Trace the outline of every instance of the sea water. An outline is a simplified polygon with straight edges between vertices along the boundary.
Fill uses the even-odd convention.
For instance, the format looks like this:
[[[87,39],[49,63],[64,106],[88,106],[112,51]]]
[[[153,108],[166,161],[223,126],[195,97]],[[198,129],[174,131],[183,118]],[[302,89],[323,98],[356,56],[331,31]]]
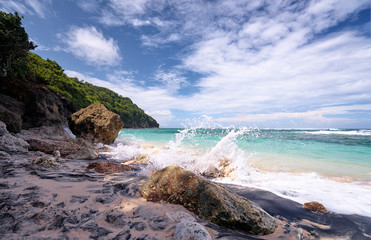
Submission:
[[[116,140],[117,146],[113,148],[114,159],[118,161],[124,161],[132,159],[139,154],[146,155],[153,164],[144,169],[144,174],[171,165],[177,165],[201,175],[215,173],[213,181],[258,188],[270,191],[280,196],[302,203],[313,201],[321,202],[330,211],[347,214],[357,214],[371,217],[371,130],[353,129],[285,129],[231,128],[221,128],[217,126],[206,126],[196,127],[193,126],[181,129],[123,129]]]

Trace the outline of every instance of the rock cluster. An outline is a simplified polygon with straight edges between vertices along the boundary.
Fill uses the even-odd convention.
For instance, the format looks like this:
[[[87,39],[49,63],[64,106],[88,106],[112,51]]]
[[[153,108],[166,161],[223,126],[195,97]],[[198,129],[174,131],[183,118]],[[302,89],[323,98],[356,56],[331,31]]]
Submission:
[[[107,110],[105,106],[99,103],[91,105],[86,108],[82,109],[75,113],[71,115],[69,123],[70,128],[75,135],[83,138],[89,141],[96,143],[100,142],[106,144],[110,144],[114,141],[117,136],[119,131],[122,129],[123,125],[119,115]]]
[[[140,192],[143,197],[149,201],[157,202],[162,201],[175,204],[180,204],[189,210],[195,213],[200,217],[216,224],[230,228],[243,230],[255,234],[262,235],[274,232],[277,225],[276,220],[257,205],[247,199],[240,196],[230,191],[224,187],[215,183],[206,180],[198,176],[191,172],[176,166],[170,166],[152,174],[146,183],[141,187]]]
[[[57,124],[52,126],[44,126],[27,130],[23,130],[21,134],[16,134],[21,138],[26,141],[29,145],[29,150],[34,151],[40,151],[46,153],[51,154],[55,151],[58,150],[63,158],[74,159],[97,159],[98,155],[94,152],[94,145],[80,138],[74,138],[69,135],[61,124]]]

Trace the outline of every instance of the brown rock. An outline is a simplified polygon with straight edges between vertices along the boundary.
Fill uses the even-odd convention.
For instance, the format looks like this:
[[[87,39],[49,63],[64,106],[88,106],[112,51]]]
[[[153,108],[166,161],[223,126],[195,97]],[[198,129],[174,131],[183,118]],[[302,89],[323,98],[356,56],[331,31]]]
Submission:
[[[105,161],[106,162],[94,162],[90,163],[87,167],[87,169],[93,169],[98,172],[101,173],[111,174],[116,173],[128,171],[132,170],[133,167],[124,165],[117,163]]]
[[[9,97],[2,102],[2,105],[10,111],[14,113],[22,116],[22,129],[26,129],[43,126],[56,124],[57,123],[67,122],[70,115],[78,109],[73,105],[71,101],[51,90],[46,86],[39,83],[31,82],[32,81],[27,82],[17,79],[8,79],[2,78],[0,82],[0,93]],[[16,101],[17,104],[12,103]]]
[[[304,203],[304,208],[315,212],[324,213],[328,213],[328,210],[320,203],[315,201],[311,201],[313,202]]]
[[[222,226],[230,228],[238,229],[252,233],[262,235],[274,232],[276,227],[276,220],[257,205],[249,200],[234,193],[220,185],[209,181],[177,166],[170,166],[152,174],[146,183],[141,187],[140,192],[143,197],[149,201],[157,202],[162,201],[175,204],[180,204],[189,210],[195,213],[200,217]]]
[[[4,95],[0,93],[0,120],[4,122],[6,125],[9,132],[17,133],[21,131],[22,121],[22,117],[24,110],[24,104],[21,102],[9,96]]]
[[[94,104],[75,113],[71,115],[71,118],[69,123],[71,131],[77,136],[85,139],[92,142],[96,143],[101,142],[105,144],[109,144],[113,143],[119,132],[123,126],[120,116],[106,109],[105,105],[99,104]]]

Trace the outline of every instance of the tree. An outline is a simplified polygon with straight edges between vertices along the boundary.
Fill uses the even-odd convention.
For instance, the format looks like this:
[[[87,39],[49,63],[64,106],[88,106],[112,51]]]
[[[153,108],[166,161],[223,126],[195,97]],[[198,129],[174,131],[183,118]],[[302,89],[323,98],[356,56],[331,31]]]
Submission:
[[[16,11],[14,14],[0,11],[0,76],[7,76],[7,70],[16,62],[22,59],[27,56],[28,51],[37,48],[32,41],[29,41],[28,35],[25,31],[24,27],[21,26],[23,17],[24,16],[20,17]]]

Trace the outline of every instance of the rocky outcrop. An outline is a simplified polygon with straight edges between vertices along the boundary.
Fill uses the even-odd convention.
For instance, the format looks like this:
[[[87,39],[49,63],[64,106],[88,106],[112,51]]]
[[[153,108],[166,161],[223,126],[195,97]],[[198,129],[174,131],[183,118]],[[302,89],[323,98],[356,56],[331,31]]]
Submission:
[[[0,121],[0,151],[9,152],[27,152],[28,150],[29,144],[25,141],[17,137],[16,137],[9,133],[4,122]]]
[[[191,172],[176,166],[170,166],[152,174],[146,183],[141,187],[140,192],[143,197],[149,201],[157,202],[162,201],[175,204],[180,204],[189,210],[195,213],[200,217],[222,226],[235,229],[240,229],[247,232],[260,235],[268,234],[274,232],[276,227],[276,220],[257,205],[247,199],[240,196],[220,185],[206,180],[198,176]]]
[[[24,112],[24,104],[21,102],[9,96],[4,95],[0,93],[0,121],[3,121],[7,126],[8,131],[10,132],[17,133],[21,131],[22,121],[22,116]]]
[[[72,138],[66,131],[62,125],[58,124],[57,125],[34,128],[27,130],[23,130],[21,134],[16,134],[21,138],[26,141],[29,145],[29,150],[34,151],[40,151],[46,153],[51,154],[55,151],[58,150],[63,158],[74,159],[88,159],[92,160],[98,158],[98,155],[95,153],[93,144],[90,143],[80,138]]]
[[[324,205],[320,203],[315,201],[310,202],[304,203],[304,208],[315,212],[324,213],[328,213],[328,210],[323,206]]]
[[[116,114],[107,110],[105,106],[101,104],[93,104],[71,115],[71,120],[70,118],[69,125],[71,130],[76,136],[81,137],[89,141],[96,143],[101,142],[105,144],[110,144],[114,141],[117,136],[119,131],[122,129],[123,125],[119,115]]]
[[[19,129],[20,124],[22,129],[26,129],[60,123],[67,122],[70,115],[78,109],[66,98],[56,93],[40,83],[28,81],[28,82],[16,79],[8,79],[2,77],[0,83],[0,95],[1,103],[5,109],[14,114],[9,120],[11,123],[6,122],[9,131],[15,132],[19,132],[20,128]],[[23,121],[18,121],[20,117]]]
[[[133,167],[124,165],[117,163],[105,161],[106,162],[96,162],[90,163],[87,167],[87,169],[94,169],[96,172],[101,173],[111,174],[116,173],[122,172],[129,171],[133,169]]]

